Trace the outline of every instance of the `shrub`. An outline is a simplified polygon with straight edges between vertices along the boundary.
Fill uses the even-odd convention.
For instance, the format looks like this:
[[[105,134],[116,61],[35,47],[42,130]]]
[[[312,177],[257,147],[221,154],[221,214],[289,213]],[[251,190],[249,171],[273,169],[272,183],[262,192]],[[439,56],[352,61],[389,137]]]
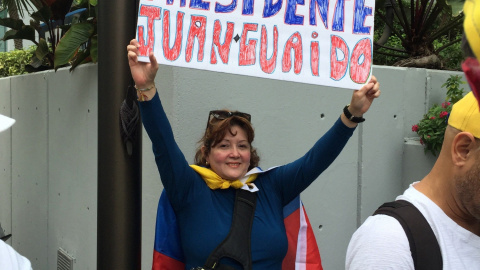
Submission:
[[[412,131],[416,132],[419,135],[421,144],[424,145],[425,153],[430,152],[435,156],[440,152],[443,142],[445,130],[448,124],[448,117],[454,104],[463,97],[463,88],[460,88],[460,84],[464,84],[465,82],[461,80],[461,76],[457,75],[451,75],[450,78],[441,86],[447,88],[447,96],[444,103],[440,105],[434,104],[424,116],[423,118],[419,123],[412,126]]]
[[[36,46],[32,46],[25,50],[15,50],[7,52],[0,52],[0,77],[5,77],[24,74],[29,73],[25,70],[25,66],[29,64],[34,53],[36,49]]]

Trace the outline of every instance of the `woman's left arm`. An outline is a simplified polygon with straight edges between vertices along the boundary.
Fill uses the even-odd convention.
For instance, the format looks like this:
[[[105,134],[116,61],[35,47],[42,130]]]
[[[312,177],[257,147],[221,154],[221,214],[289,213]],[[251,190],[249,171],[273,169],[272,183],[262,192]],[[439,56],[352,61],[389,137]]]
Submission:
[[[277,168],[276,170],[272,171],[272,175],[275,179],[285,204],[289,202],[298,195],[312,183],[336,158],[340,153],[352,135],[358,123],[351,120],[362,118],[363,114],[368,111],[374,99],[380,96],[379,83],[373,75],[369,83],[365,85],[360,89],[354,91],[348,109],[350,116],[349,118],[343,113],[335,123],[315,144],[304,156],[289,164]]]

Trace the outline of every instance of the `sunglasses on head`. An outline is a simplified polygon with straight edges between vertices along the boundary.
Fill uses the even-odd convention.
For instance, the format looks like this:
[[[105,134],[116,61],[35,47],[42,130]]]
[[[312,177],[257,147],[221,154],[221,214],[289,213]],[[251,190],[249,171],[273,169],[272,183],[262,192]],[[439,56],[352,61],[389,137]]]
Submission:
[[[236,116],[243,118],[249,121],[250,123],[251,119],[251,115],[247,113],[239,112],[234,112],[222,110],[214,110],[209,112],[209,116],[207,124],[207,128],[209,124],[212,118],[212,117],[218,120],[224,120],[231,117]]]

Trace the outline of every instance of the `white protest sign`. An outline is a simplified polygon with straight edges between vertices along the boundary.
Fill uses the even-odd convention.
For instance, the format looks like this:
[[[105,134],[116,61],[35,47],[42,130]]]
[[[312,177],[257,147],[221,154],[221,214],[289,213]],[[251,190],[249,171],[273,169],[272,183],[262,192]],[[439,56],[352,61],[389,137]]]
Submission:
[[[160,64],[200,69],[281,80],[356,89],[367,83],[371,75],[373,43],[374,0],[141,0],[139,8],[136,39],[140,42],[140,61],[148,61],[148,55],[152,50]]]

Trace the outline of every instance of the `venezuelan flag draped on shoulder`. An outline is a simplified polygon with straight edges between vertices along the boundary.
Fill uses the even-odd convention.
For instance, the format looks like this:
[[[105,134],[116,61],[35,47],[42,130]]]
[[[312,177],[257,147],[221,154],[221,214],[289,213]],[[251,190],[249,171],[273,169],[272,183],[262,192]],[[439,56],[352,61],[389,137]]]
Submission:
[[[282,268],[284,270],[300,269],[309,270],[322,270],[320,254],[311,225],[299,196],[297,197],[284,207],[284,220],[288,242],[288,249],[287,254],[283,261]],[[184,258],[180,244],[179,232],[175,214],[173,209],[164,191],[163,191],[160,197],[157,212],[154,248],[152,270],[176,270],[185,269]]]

